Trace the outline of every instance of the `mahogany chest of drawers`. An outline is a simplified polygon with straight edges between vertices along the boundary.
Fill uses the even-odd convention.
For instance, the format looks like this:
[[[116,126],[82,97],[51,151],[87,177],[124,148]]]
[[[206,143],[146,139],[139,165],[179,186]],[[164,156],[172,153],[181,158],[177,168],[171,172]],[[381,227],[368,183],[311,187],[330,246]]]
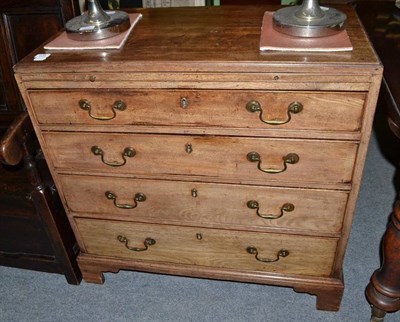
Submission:
[[[288,286],[298,291],[317,295],[317,308],[327,310],[338,310],[343,292],[342,267],[364,164],[381,77],[382,69],[353,11],[343,6],[349,18],[347,30],[354,47],[352,52],[330,53],[307,53],[259,52],[259,41],[263,14],[277,7],[238,7],[138,9],[144,16],[120,51],[88,51],[54,52],[43,62],[33,62],[33,55],[45,52],[41,47],[16,66],[16,77],[81,249],[78,261],[86,282],[103,283],[103,272],[116,272],[123,269]]]

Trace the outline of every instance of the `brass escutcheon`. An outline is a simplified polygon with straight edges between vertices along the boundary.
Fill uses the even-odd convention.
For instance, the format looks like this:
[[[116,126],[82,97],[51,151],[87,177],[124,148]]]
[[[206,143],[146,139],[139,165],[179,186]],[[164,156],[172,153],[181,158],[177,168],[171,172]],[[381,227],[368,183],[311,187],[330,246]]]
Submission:
[[[185,145],[185,149],[186,153],[187,153],[189,154],[193,152],[193,148],[191,143],[190,145],[189,143]]]
[[[189,103],[189,101],[187,97],[181,97],[180,102],[180,104],[181,108],[186,109],[188,107]]]
[[[260,206],[258,201],[254,200],[251,200],[247,202],[247,207],[250,209],[256,209],[256,215],[264,219],[278,219],[282,217],[285,211],[286,212],[292,212],[295,208],[293,204],[291,203],[285,203],[280,209],[280,214],[275,215],[271,214],[261,214],[259,211]]]
[[[261,166],[262,161],[259,153],[252,151],[254,152],[249,152],[247,155],[247,160],[250,162],[257,162],[257,168],[261,171],[265,173],[274,174],[281,173],[287,170],[287,164],[295,164],[300,161],[299,160],[299,156],[298,155],[294,153],[290,153],[285,156],[282,157],[283,163],[283,168],[281,169],[272,169],[274,168],[263,169]]]
[[[287,112],[287,116],[288,116],[286,120],[264,120],[263,117],[263,110],[260,103],[256,100],[250,100],[246,105],[246,109],[251,113],[260,112],[259,117],[260,120],[264,123],[271,125],[282,125],[290,122],[292,116],[290,115],[300,113],[303,109],[303,104],[299,102],[293,102],[289,104]]]
[[[101,156],[101,161],[105,164],[112,167],[119,167],[125,165],[127,161],[126,157],[132,158],[136,155],[136,151],[134,148],[130,147],[126,147],[122,153],[122,157],[123,161],[122,162],[114,161],[106,161],[104,158],[104,152],[100,147],[96,146],[92,146],[91,148],[91,152],[95,155],[97,156]]]
[[[116,100],[113,105],[113,109],[116,109],[120,111],[124,111],[127,107],[126,103],[124,101],[120,100]]]
[[[271,263],[279,261],[281,257],[286,257],[289,255],[289,251],[285,249],[282,249],[277,252],[276,257],[276,258],[269,259],[271,258],[262,258],[257,255],[259,255],[258,252],[257,248],[253,246],[248,246],[246,249],[247,253],[254,255],[255,255],[256,260],[266,263]]]

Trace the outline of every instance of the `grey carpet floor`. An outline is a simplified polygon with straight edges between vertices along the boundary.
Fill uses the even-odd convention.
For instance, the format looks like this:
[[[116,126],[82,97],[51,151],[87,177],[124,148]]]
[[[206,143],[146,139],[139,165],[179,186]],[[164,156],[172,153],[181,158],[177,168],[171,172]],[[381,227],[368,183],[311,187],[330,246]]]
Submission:
[[[105,321],[238,321],[272,321],[276,322],[301,321],[344,321],[348,322],[369,321],[370,308],[365,298],[364,291],[371,274],[379,265],[379,244],[387,222],[395,196],[394,180],[395,168],[382,151],[379,140],[390,135],[375,130],[369,149],[363,181],[352,231],[345,259],[344,272],[346,286],[340,312],[324,312],[315,310],[315,297],[307,294],[297,293],[288,288],[232,282],[217,281],[124,271],[117,274],[105,273],[106,281],[104,285],[96,285],[83,282],[79,287],[67,284],[64,276],[4,267],[0,267],[0,322],[19,321],[52,321],[78,322]],[[389,322],[400,321],[400,312],[387,315],[385,321]]]

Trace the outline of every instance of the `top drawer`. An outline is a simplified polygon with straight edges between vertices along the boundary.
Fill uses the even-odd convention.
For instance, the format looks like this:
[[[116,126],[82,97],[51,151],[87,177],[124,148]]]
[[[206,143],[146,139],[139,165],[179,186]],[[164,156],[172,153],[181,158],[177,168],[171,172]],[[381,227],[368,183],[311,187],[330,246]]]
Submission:
[[[202,91],[176,90],[111,91],[102,90],[68,91],[30,91],[30,98],[35,111],[38,122],[43,124],[134,125],[149,125],[205,127],[263,129],[276,129],[280,128],[296,130],[346,131],[355,132],[360,130],[365,97],[365,93],[331,92],[291,92],[206,90]]]

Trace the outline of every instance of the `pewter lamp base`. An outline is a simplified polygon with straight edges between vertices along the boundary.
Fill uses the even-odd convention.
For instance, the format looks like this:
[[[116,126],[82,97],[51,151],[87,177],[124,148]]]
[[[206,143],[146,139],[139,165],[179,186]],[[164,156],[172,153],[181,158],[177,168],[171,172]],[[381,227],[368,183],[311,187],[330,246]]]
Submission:
[[[76,17],[68,21],[65,26],[68,38],[75,40],[99,40],[115,36],[129,29],[130,23],[129,15],[127,13],[120,11],[109,11],[107,12],[102,9],[97,0],[87,0],[88,10],[85,14]]]
[[[343,30],[347,19],[347,16],[343,13],[333,8],[320,7],[317,0],[304,0],[302,6],[290,6],[276,11],[273,16],[273,28],[282,33],[299,37],[321,37],[333,35]]]

